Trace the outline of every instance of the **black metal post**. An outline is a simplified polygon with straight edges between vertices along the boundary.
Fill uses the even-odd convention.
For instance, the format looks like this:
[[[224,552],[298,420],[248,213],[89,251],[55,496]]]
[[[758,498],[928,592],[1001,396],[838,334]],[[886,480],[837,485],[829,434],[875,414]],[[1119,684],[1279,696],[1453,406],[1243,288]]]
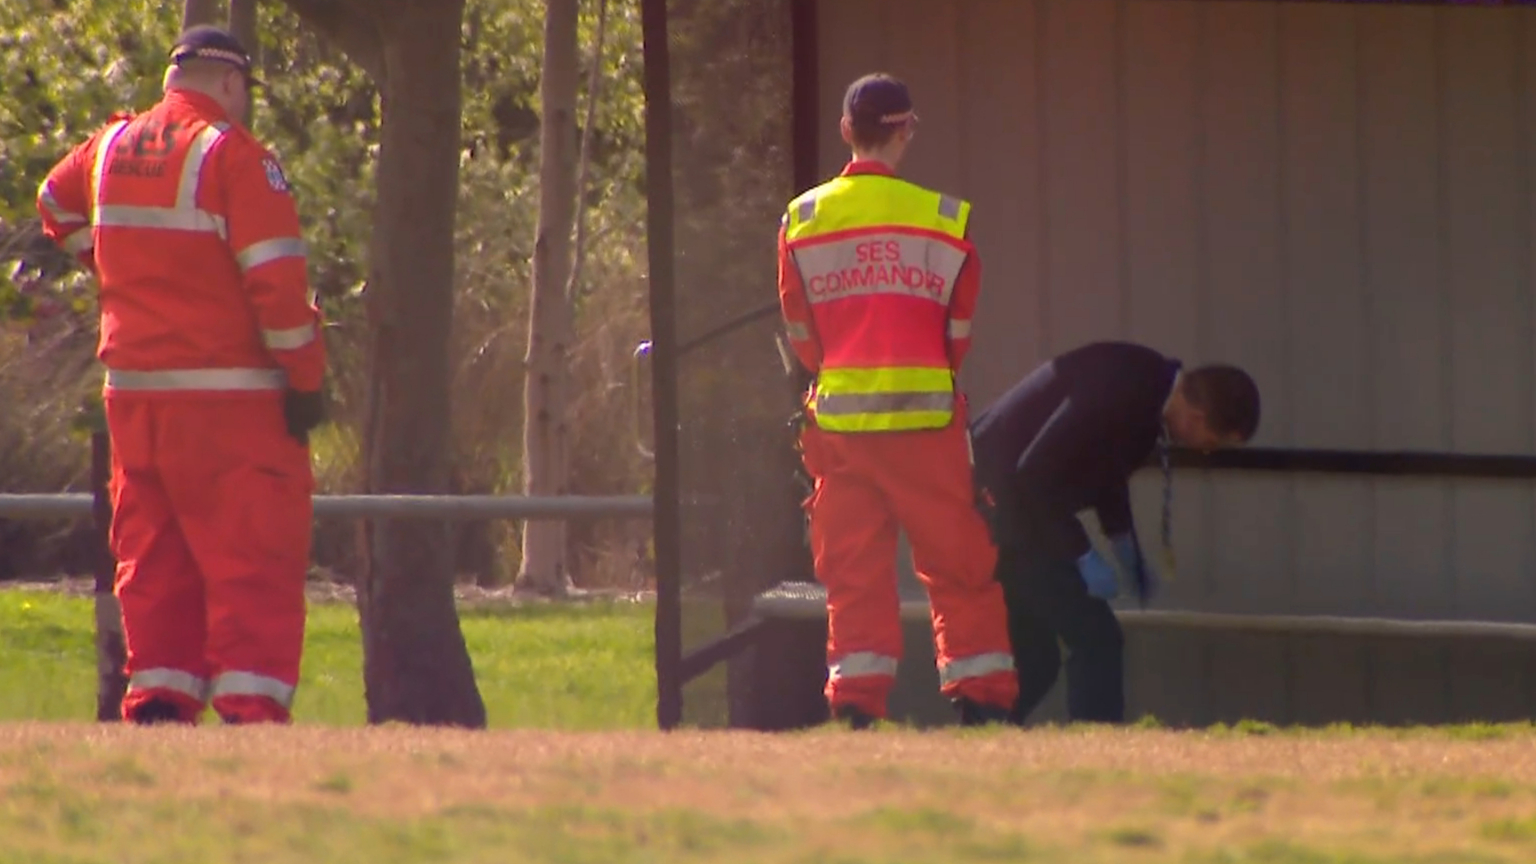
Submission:
[[[119,606],[114,591],[116,563],[110,548],[111,505],[109,487],[111,472],[111,448],[109,435],[102,430],[91,435],[91,480],[93,527],[92,535],[95,548],[94,588],[96,653],[98,677],[97,720],[101,722],[118,722],[121,718],[120,711],[127,684],[124,668],[126,656]]]
[[[820,83],[817,0],[790,0],[792,73],[791,86],[793,176],[794,187],[789,198],[817,184],[821,175],[819,151],[820,117]]]
[[[658,726],[665,731],[676,727],[682,720],[681,543],[677,359],[671,129],[672,125],[667,0],[642,0],[646,151],[647,221],[655,466],[653,523],[657,595],[655,634]]]

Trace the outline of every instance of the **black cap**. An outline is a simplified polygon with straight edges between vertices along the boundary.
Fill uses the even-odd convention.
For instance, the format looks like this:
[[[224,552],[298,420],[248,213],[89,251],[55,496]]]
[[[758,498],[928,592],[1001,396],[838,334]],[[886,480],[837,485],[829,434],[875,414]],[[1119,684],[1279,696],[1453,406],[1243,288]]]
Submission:
[[[202,59],[223,62],[235,67],[245,74],[249,86],[258,86],[263,83],[252,74],[253,63],[249,54],[236,38],[226,30],[210,25],[197,25],[182,32],[176,41],[171,53],[171,62],[177,65],[189,59]]]
[[[900,125],[917,119],[908,89],[901,81],[885,73],[873,73],[862,77],[852,83],[846,91],[843,106],[843,113],[856,126],[867,128]]]

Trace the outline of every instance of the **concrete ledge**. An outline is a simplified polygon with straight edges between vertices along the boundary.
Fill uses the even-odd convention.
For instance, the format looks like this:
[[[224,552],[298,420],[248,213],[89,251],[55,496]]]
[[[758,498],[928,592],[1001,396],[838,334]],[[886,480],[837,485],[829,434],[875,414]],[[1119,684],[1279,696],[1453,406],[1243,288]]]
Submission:
[[[1116,610],[1125,629],[1165,628],[1237,631],[1260,633],[1350,635],[1413,638],[1447,638],[1494,639],[1536,643],[1536,625],[1501,622],[1439,620],[1413,620],[1336,616],[1259,615],[1168,610],[1129,610]],[[817,583],[793,583],[785,582],[757,596],[751,610],[760,617],[771,619],[825,619],[825,589]],[[901,604],[901,618],[907,622],[929,621],[930,615],[927,600],[906,597]]]
[[[1399,620],[1329,616],[1272,616],[1174,611],[1117,610],[1126,632],[1125,681],[1128,720],[1150,714],[1171,727],[1199,727],[1248,719],[1283,725],[1367,724],[1390,725],[1517,721],[1536,718],[1536,626],[1516,623]],[[826,720],[824,696],[826,623],[824,590],[816,583],[783,583],[756,597],[751,614],[762,622],[762,637],[741,661],[747,665],[731,725],[762,729],[796,729]],[[924,727],[952,724],[953,712],[938,692],[927,601],[907,595],[902,605],[904,652],[890,706],[892,717]],[[1030,723],[1066,721],[1063,674]]]

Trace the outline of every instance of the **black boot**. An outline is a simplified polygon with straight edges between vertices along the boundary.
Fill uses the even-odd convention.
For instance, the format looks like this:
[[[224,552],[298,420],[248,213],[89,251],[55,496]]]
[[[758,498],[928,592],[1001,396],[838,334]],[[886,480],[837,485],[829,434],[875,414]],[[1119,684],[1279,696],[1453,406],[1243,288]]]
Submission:
[[[997,706],[984,705],[962,697],[953,702],[959,716],[960,725],[968,727],[995,724],[1005,724],[1009,722],[1009,709]]]
[[[870,729],[875,722],[875,718],[852,706],[834,706],[831,712],[834,722],[846,722],[852,730],[859,731]]]
[[[181,713],[177,706],[170,702],[162,699],[151,699],[141,704],[132,710],[129,716],[129,721],[137,725],[153,725],[176,722],[180,721]]]

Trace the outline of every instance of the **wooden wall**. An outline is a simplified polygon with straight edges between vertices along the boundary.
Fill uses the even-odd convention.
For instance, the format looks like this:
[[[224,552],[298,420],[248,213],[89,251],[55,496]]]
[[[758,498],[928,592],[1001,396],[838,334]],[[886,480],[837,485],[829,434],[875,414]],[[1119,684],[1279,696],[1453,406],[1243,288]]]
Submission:
[[[1529,453],[1536,435],[1536,311],[1531,294],[1532,160],[1536,131],[1536,10],[1415,5],[1111,0],[820,0],[819,7],[820,165],[829,174],[847,157],[835,125],[845,84],[866,71],[887,70],[911,84],[922,120],[906,176],[974,201],[974,236],[984,256],[984,299],[965,381],[976,402],[987,402],[1043,358],[1090,340],[1116,338],[1142,341],[1193,362],[1234,361],[1254,373],[1266,398],[1259,445],[1478,453]],[[1181,568],[1160,607],[1241,612],[1536,620],[1536,502],[1530,482],[1180,473],[1174,518]],[[1136,505],[1144,542],[1156,544],[1160,501],[1157,477],[1136,480]]]

